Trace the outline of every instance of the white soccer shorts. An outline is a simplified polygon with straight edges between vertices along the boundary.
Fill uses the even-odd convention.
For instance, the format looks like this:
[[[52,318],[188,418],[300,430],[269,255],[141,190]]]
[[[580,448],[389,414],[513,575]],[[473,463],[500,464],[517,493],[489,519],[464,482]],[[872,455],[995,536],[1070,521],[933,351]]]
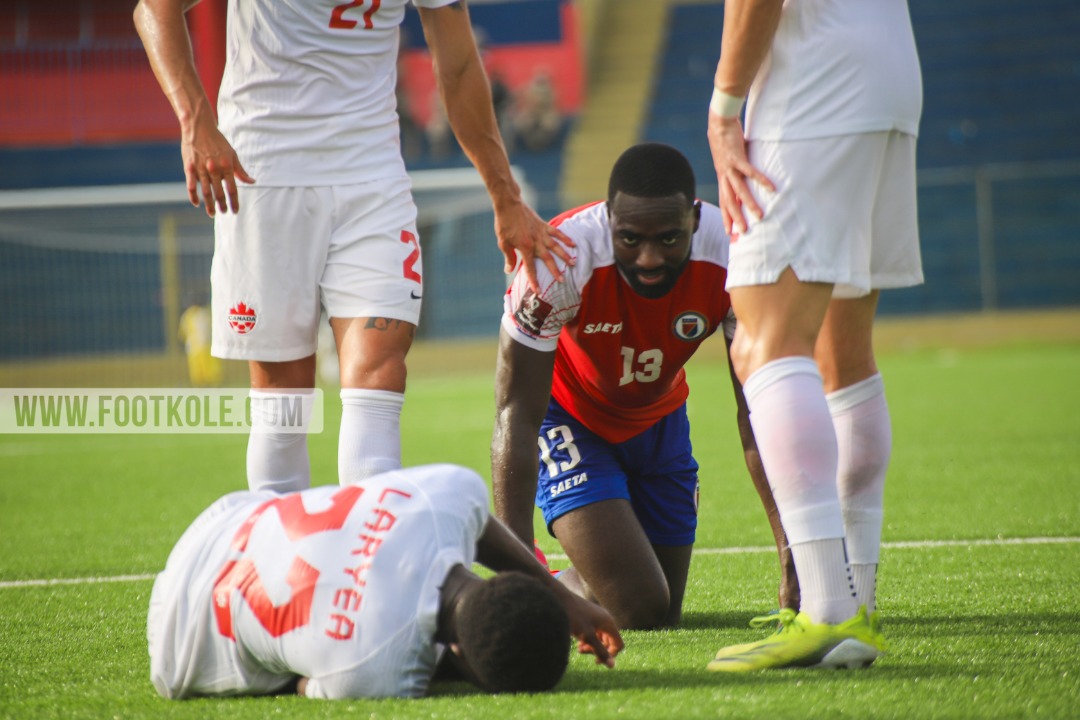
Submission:
[[[240,211],[236,214],[218,213],[215,218],[215,251],[211,268],[213,327],[212,354],[223,358],[275,362],[305,358],[316,351],[321,304],[331,318],[382,317],[418,324],[422,292],[422,266],[415,207],[408,178],[339,187],[239,187]]]
[[[749,216],[748,231],[731,242],[727,288],[773,283],[788,266],[801,281],[834,283],[834,298],[862,297],[872,290],[913,286],[923,283],[918,231],[915,171],[915,137],[894,130],[796,141],[754,141],[749,144],[749,161],[773,181],[778,191],[769,194],[754,183],[750,184],[765,213],[761,221]]]

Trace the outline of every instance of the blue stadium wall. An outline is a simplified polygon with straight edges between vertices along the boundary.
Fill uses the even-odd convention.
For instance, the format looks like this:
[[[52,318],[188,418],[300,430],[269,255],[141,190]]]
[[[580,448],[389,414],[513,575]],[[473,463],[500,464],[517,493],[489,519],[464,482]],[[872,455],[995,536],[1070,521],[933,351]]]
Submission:
[[[1037,168],[1080,164],[1080,5],[1072,0],[1037,0],[1022,4],[1001,0],[909,1],[924,75],[924,111],[919,142],[920,216],[926,285],[884,294],[882,313],[915,313],[977,310],[987,307],[983,272],[994,274],[994,307],[1015,308],[1080,305],[1080,171],[1038,176]],[[158,259],[153,253],[66,253],[5,243],[0,228],[0,305],[20,312],[0,312],[0,359],[161,348],[168,329],[163,327]],[[712,177],[703,125],[722,23],[722,5],[675,4],[644,138],[674,144],[691,157],[703,187]],[[50,148],[0,147],[0,189],[183,181],[175,144],[146,143]],[[1036,167],[1035,176],[993,182],[993,256],[980,255],[974,175],[977,168]],[[538,209],[545,216],[558,213],[557,186],[562,159],[560,150],[514,158],[540,193]],[[550,34],[549,22],[516,23],[505,7],[474,5],[473,15],[488,12],[486,32],[500,42],[502,22],[510,39],[527,27]],[[439,308],[450,308],[462,297],[472,304],[477,289],[453,286],[447,274],[429,289]],[[422,333],[430,337],[448,337],[457,324],[427,310]],[[466,324],[466,334],[495,333],[499,303],[485,298],[482,305],[496,320]],[[532,0],[529,12],[539,12],[544,0]],[[207,269],[185,266],[185,275]],[[421,160],[419,168],[436,166]],[[451,165],[466,164],[460,156]]]
[[[1072,0],[1035,0],[1023,4],[1004,0],[908,0],[925,83],[919,143],[919,216],[926,282],[922,287],[883,293],[882,313],[913,313],[1076,305],[1080,304],[1080,4]],[[700,185],[716,185],[703,126],[718,54],[724,7],[689,3],[673,7],[645,138],[678,146],[693,160]],[[980,249],[974,174],[977,170],[1004,177],[992,183],[992,247]],[[992,273],[992,296],[987,291],[986,271]]]

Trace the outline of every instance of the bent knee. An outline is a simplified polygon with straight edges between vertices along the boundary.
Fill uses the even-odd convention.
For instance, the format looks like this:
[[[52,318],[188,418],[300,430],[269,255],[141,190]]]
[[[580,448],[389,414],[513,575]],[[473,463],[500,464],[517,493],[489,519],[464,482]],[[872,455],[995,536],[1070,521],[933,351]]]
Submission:
[[[612,614],[620,628],[630,630],[646,630],[655,629],[669,625],[669,615],[670,597],[667,587],[651,589],[625,598],[615,607],[607,608]]]

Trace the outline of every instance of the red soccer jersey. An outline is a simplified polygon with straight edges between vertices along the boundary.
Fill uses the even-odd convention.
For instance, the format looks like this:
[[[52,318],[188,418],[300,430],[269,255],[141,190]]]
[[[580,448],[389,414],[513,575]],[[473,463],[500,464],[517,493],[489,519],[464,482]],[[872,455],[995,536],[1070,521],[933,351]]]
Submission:
[[[704,339],[724,324],[727,337],[734,335],[734,318],[725,285],[729,243],[718,207],[703,203],[699,228],[692,239],[689,263],[671,291],[661,298],[649,299],[634,292],[615,266],[606,203],[599,202],[572,210],[555,219],[554,224],[576,242],[576,265],[564,267],[565,283],[556,283],[542,261],[536,265],[541,294],[530,291],[524,272],[519,272],[505,297],[502,326],[515,340],[536,349],[556,351],[551,395],[573,416],[608,442],[622,442],[640,433],[684,403],[689,392],[683,367]]]

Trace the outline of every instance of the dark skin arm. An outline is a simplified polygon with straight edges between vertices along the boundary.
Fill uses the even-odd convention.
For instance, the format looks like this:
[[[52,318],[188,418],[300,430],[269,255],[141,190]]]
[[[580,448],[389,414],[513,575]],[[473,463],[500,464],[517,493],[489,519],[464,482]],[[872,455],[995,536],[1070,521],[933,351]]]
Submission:
[[[613,617],[601,607],[576,595],[556,580],[536,559],[531,548],[520,541],[498,518],[490,516],[476,545],[476,561],[495,572],[516,571],[533,577],[551,589],[560,600],[568,616],[571,633],[578,641],[579,653],[594,655],[597,663],[611,668],[615,667],[615,658],[625,646]],[[444,582],[440,594],[439,622],[436,637],[441,642],[452,644],[457,639],[453,619],[454,609],[469,585],[482,582],[481,578],[461,564],[453,567]],[[464,678],[473,681],[466,664],[454,662],[454,658],[448,656],[436,671],[442,679]],[[298,678],[296,693],[306,696],[307,678]]]
[[[561,601],[568,614],[572,636],[577,638],[579,652],[594,655],[598,664],[614,667],[615,657],[623,648],[623,641],[613,618],[608,612],[598,605],[578,596],[556,580],[535,558],[531,546],[522,542],[497,517],[490,517],[477,545],[477,562],[497,572],[513,570],[525,573],[539,580],[549,587]]]
[[[746,464],[756,490],[765,509],[777,548],[781,569],[781,576],[778,595],[779,607],[798,610],[800,603],[800,589],[794,563],[787,540],[765,471],[757,447],[742,386],[735,373],[730,357],[732,339],[725,337],[729,362],[729,370],[733,385],[737,408],[737,421]]]
[[[516,342],[502,329],[500,336],[495,380],[496,416],[491,449],[493,492],[495,513],[521,541],[531,547],[533,540],[533,514],[538,475],[537,436],[550,399],[555,353],[539,351]]]

